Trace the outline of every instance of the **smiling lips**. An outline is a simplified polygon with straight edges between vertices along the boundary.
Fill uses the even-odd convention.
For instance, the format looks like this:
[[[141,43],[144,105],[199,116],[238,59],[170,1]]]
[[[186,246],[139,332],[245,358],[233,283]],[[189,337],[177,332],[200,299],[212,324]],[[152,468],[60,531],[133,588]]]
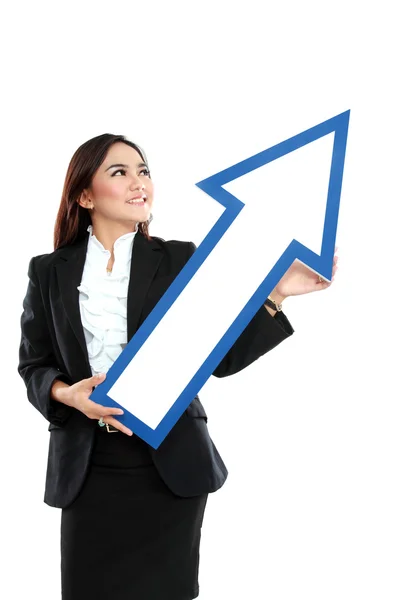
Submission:
[[[140,206],[144,205],[145,202],[147,197],[146,195],[140,195],[142,196],[135,197],[127,201],[128,204]]]

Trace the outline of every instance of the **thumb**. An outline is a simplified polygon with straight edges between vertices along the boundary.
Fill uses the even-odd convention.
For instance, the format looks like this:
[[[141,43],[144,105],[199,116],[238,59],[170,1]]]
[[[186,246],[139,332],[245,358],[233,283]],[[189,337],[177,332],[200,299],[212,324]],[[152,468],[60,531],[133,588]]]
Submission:
[[[88,381],[89,385],[95,387],[101,383],[102,382],[103,382],[106,377],[106,373],[99,373],[88,379]]]

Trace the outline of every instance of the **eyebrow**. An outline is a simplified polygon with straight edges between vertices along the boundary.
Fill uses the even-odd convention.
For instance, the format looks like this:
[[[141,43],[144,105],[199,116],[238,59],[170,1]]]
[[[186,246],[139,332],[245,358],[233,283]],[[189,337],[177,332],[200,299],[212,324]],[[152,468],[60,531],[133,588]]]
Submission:
[[[109,166],[105,171],[105,172],[112,168],[117,167],[129,168],[129,165],[119,163]],[[147,164],[143,162],[142,162],[137,165],[137,168],[145,167],[148,168]]]

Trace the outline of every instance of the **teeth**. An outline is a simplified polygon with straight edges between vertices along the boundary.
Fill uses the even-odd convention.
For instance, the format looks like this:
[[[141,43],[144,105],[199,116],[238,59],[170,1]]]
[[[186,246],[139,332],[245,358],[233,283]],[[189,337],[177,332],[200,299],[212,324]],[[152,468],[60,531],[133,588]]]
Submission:
[[[140,204],[144,203],[145,199],[146,198],[140,198],[142,199],[132,200],[126,201],[130,204]]]

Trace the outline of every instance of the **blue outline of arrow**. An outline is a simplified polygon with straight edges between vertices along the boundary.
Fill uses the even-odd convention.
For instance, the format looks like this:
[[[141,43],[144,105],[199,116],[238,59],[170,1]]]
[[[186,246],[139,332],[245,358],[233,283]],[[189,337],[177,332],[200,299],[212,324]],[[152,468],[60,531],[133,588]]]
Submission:
[[[296,258],[327,279],[331,279],[341,192],[347,140],[350,109],[276,145],[236,164],[197,183],[198,187],[224,206],[225,210],[155,307],[109,370],[105,381],[94,390],[89,398],[103,405],[123,408],[125,414],[117,418],[154,448],[158,447],[187,407],[208,379],[268,296]],[[108,396],[109,391],[175,301],[239,214],[245,204],[222,187],[232,181],[275,160],[325,136],[335,132],[321,250],[320,256],[294,239],[290,243],[248,302],[161,421],[154,430]],[[134,395],[135,386],[134,381],[131,388]]]

